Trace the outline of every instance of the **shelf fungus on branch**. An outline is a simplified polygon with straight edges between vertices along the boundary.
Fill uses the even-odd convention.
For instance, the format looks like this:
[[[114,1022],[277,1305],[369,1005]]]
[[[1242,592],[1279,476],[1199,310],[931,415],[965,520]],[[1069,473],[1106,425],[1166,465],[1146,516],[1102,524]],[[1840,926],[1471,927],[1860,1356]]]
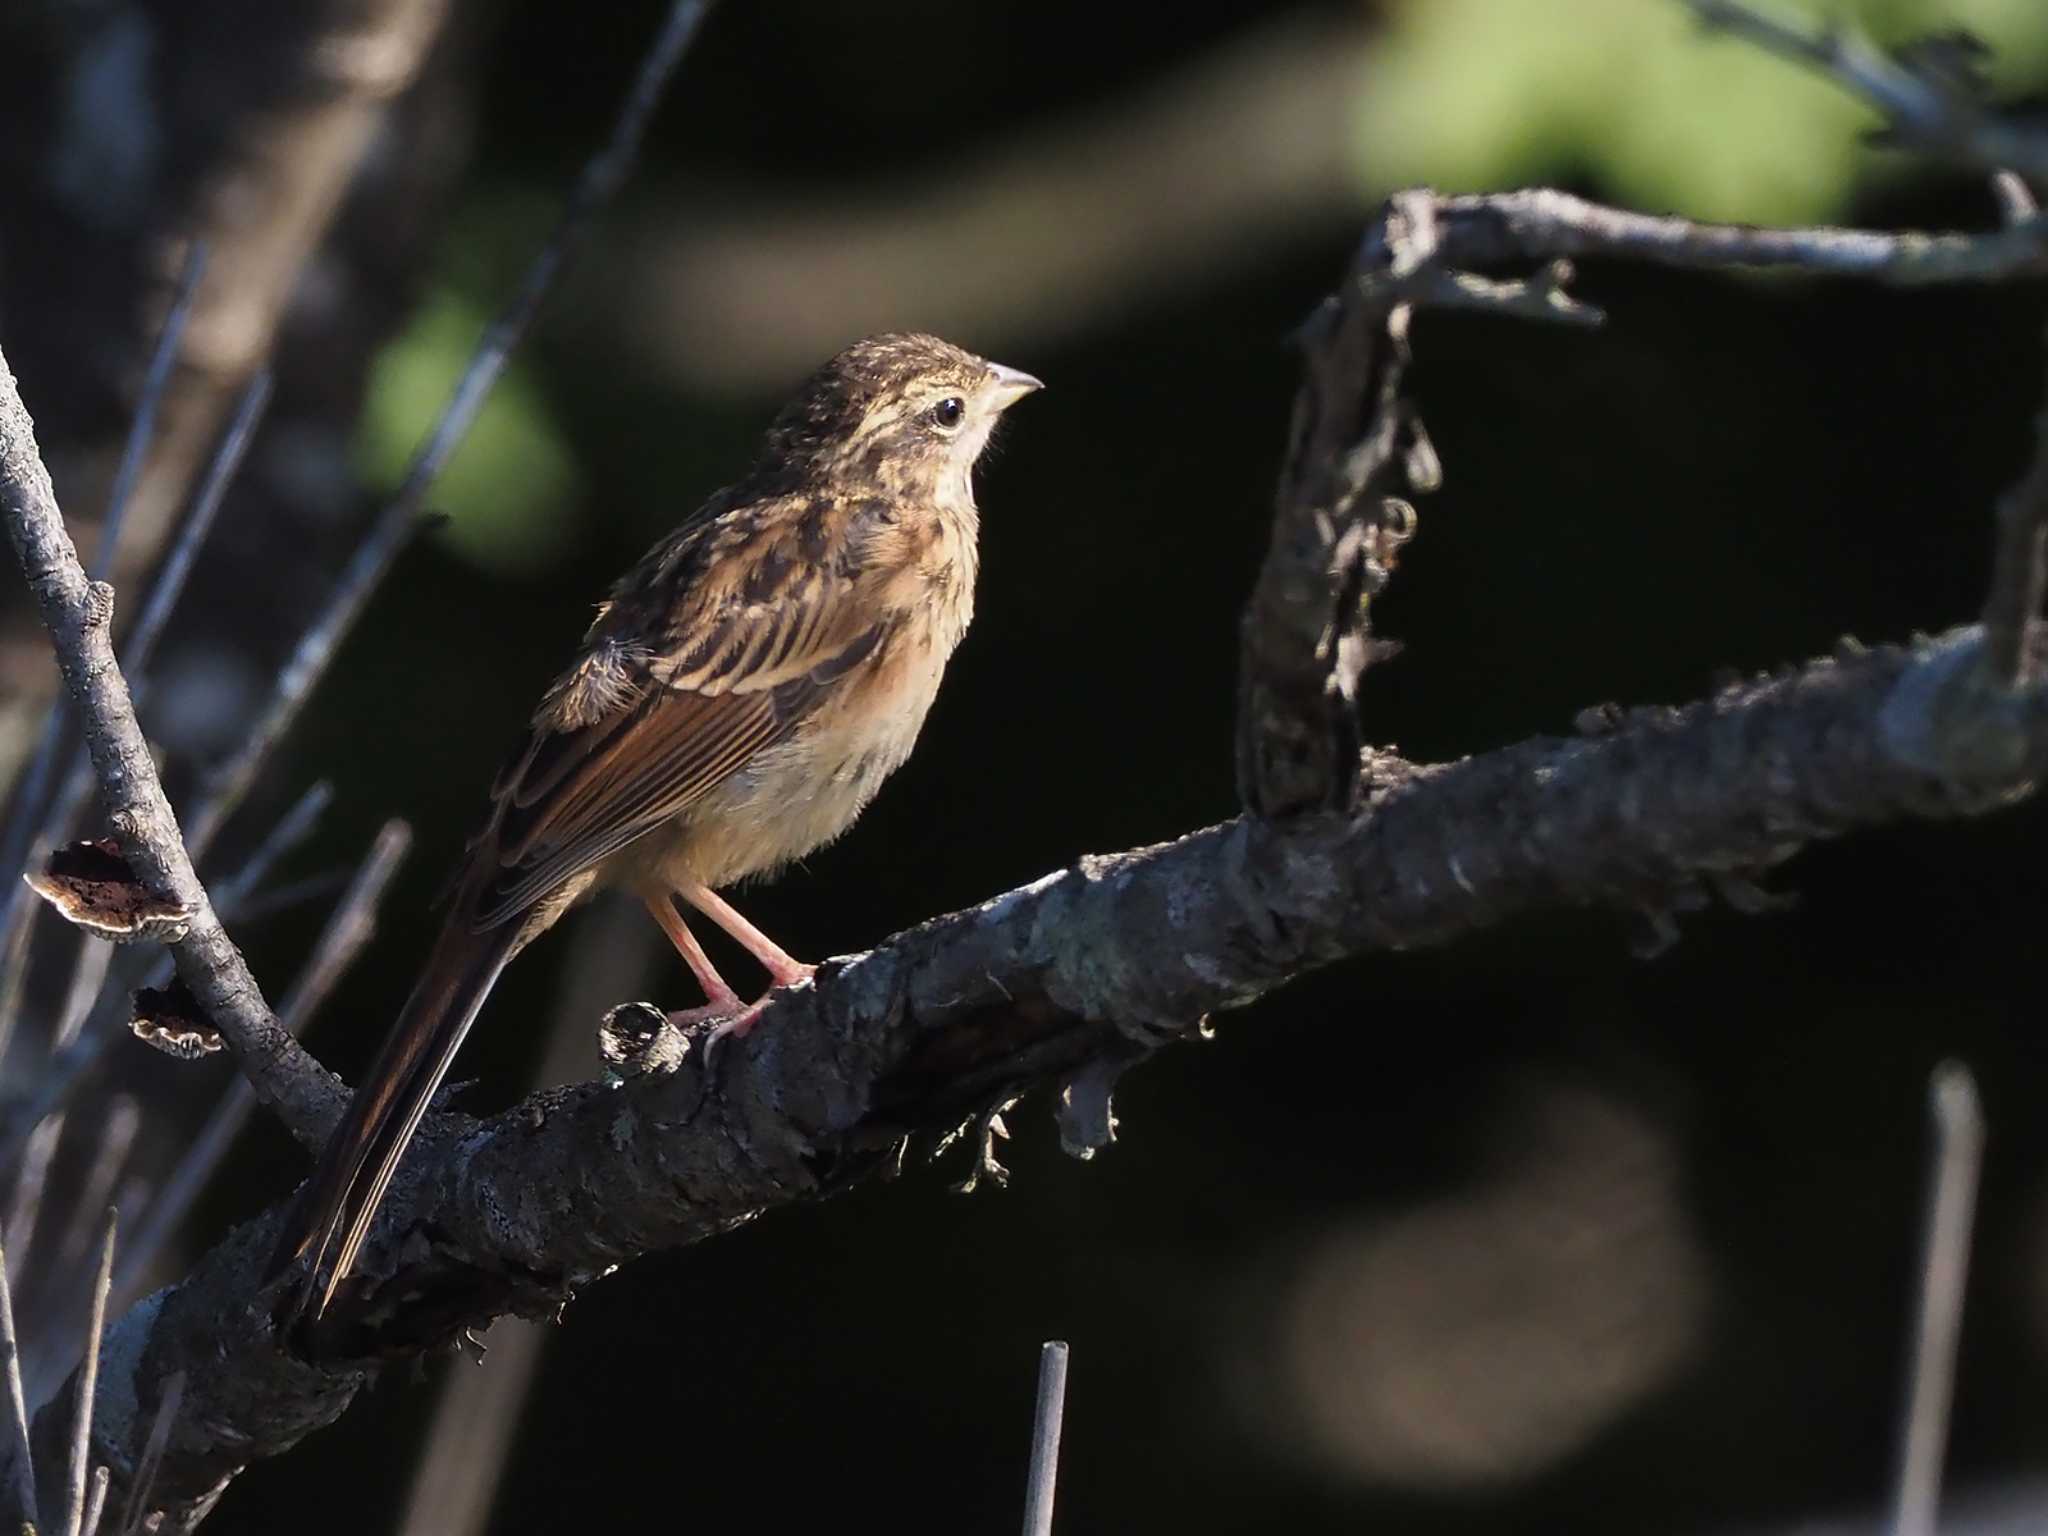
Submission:
[[[171,944],[185,938],[193,915],[191,907],[153,892],[134,871],[117,839],[105,837],[80,841],[52,851],[41,870],[24,875],[26,884],[66,920],[89,933],[114,942],[150,941]]]

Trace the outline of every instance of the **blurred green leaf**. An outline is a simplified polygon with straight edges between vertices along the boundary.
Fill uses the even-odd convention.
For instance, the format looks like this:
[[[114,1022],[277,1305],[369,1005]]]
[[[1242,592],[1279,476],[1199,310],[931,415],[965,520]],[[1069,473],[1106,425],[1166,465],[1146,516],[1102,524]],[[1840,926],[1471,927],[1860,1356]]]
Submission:
[[[530,576],[561,555],[573,539],[572,515],[579,479],[574,457],[534,380],[515,358],[430,493],[429,506],[451,517],[436,535],[468,561],[501,575]],[[382,351],[374,368],[357,444],[358,468],[371,483],[394,487],[449,396],[488,319],[484,311],[450,287],[441,287],[421,307],[406,330]]]
[[[1375,188],[1425,182],[1442,190],[1477,191],[1590,172],[1623,202],[1705,218],[1784,223],[1838,215],[1857,177],[1885,162],[1859,140],[1878,120],[1873,112],[1812,72],[1726,35],[1705,32],[1677,0],[1399,0],[1360,103],[1357,141],[1362,175]],[[1992,85],[2002,93],[2040,86],[2048,77],[2048,15],[2041,0],[1837,0],[1825,6],[1779,0],[1776,14],[1813,24],[1852,21],[1886,44],[1961,27],[1990,45]]]

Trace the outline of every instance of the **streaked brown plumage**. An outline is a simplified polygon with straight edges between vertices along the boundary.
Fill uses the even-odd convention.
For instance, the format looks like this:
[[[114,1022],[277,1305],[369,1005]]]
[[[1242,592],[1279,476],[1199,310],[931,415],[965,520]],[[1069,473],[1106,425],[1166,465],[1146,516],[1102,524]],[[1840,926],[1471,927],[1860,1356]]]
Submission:
[[[542,699],[525,744],[493,787],[491,817],[469,848],[444,927],[415,988],[287,1223],[274,1267],[311,1257],[299,1304],[318,1315],[350,1269],[401,1155],[490,988],[511,957],[596,887],[622,887],[640,896],[698,977],[708,1003],[675,1018],[721,1018],[723,1032],[744,1032],[761,1003],[746,1008],[709,963],[674,902],[677,897],[733,934],[782,986],[811,974],[713,894],[716,887],[775,870],[842,833],[911,750],[946,664],[972,618],[977,526],[970,472],[1001,412],[1039,383],[927,335],[888,334],[857,343],[822,367],[771,425],[754,468],[656,546],[612,589],[573,662]]]

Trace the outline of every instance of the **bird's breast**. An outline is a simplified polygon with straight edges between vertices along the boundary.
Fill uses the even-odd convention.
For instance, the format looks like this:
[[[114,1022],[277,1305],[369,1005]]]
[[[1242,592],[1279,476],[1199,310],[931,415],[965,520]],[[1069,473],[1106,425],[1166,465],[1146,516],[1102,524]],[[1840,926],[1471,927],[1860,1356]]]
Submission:
[[[909,757],[931,706],[958,632],[913,625],[891,636],[869,666],[850,678],[788,739],[761,752],[691,808],[660,856],[668,872],[716,887],[771,872],[836,839],[851,826],[888,777]]]

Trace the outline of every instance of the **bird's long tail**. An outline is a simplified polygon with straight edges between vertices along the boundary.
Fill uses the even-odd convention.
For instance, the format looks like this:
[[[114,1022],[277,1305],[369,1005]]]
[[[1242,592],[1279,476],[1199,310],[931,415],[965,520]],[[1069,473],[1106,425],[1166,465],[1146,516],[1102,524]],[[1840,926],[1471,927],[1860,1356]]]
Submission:
[[[517,920],[478,933],[468,921],[467,903],[458,898],[418,981],[289,1214],[267,1271],[271,1279],[308,1254],[312,1263],[292,1309],[295,1315],[320,1316],[353,1264],[404,1152],[495,980],[522,943],[522,926]]]

